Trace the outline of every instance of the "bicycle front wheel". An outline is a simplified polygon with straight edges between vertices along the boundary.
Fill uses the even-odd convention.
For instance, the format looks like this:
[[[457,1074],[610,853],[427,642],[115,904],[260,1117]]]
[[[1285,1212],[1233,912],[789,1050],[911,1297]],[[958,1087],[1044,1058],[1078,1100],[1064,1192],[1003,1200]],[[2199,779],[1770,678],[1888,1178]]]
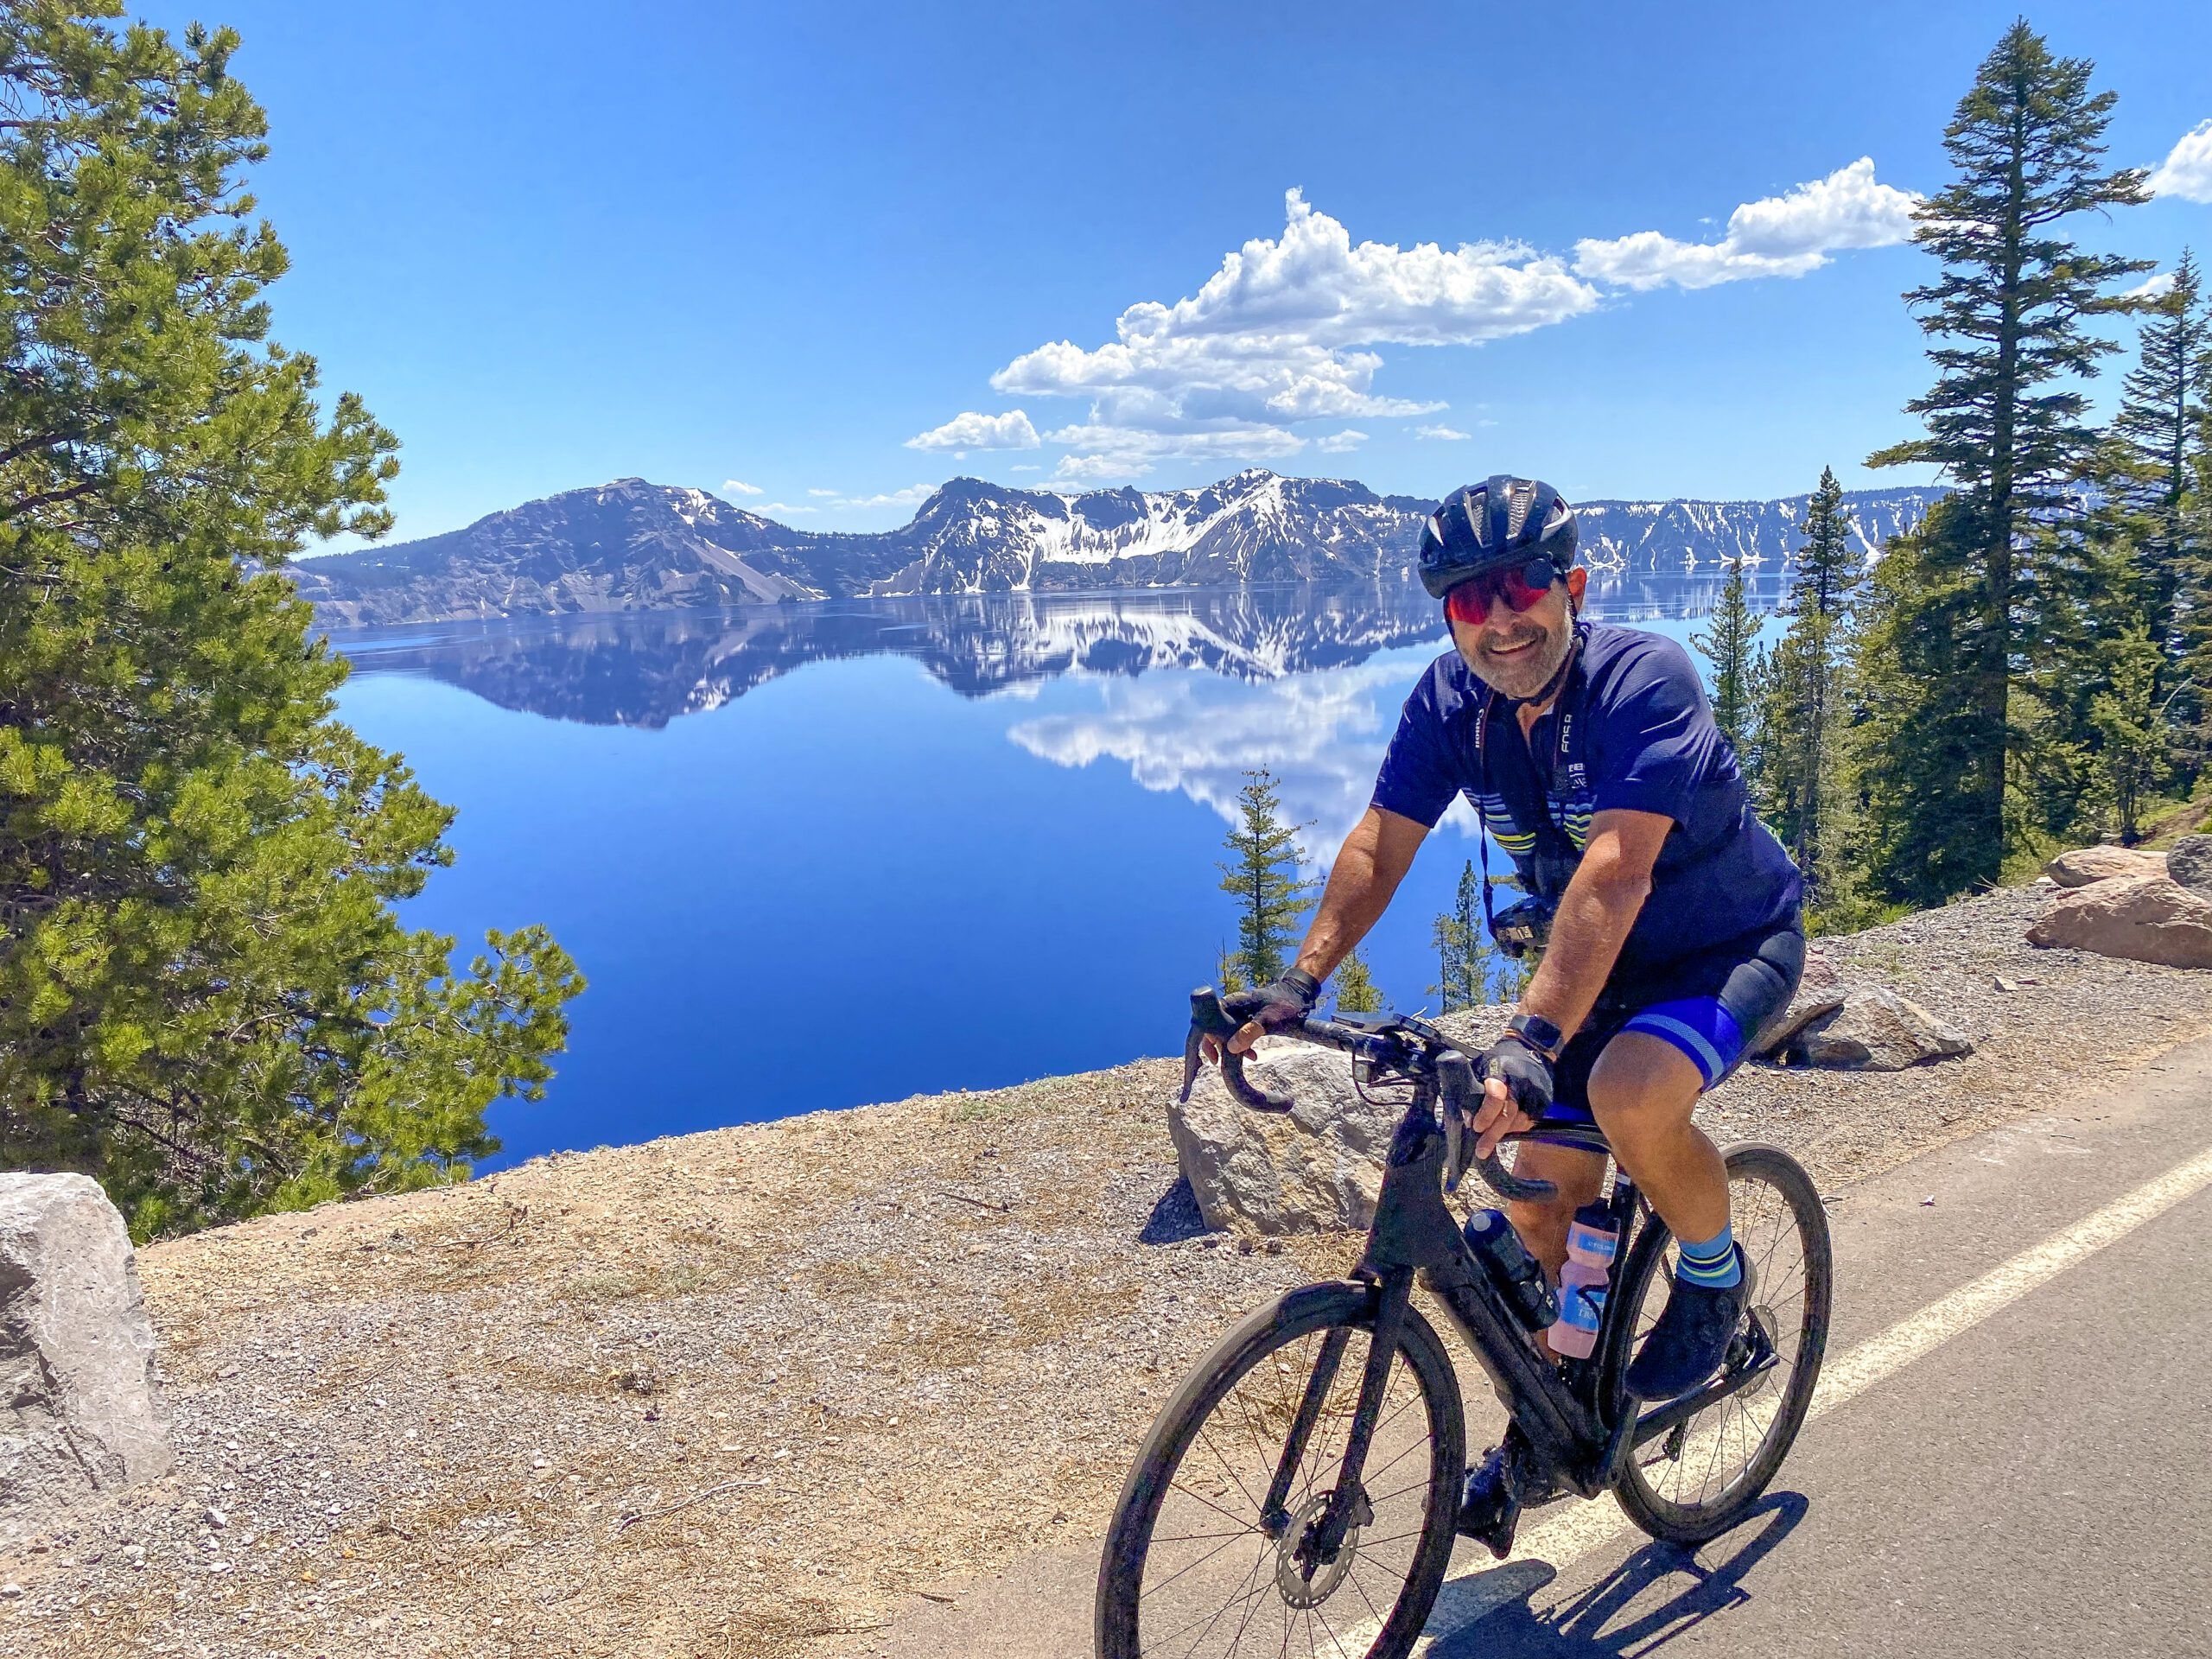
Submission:
[[[1725,1152],[1733,1231],[1755,1277],[1746,1315],[1720,1376],[1738,1364],[1764,1366],[1751,1381],[1659,1437],[1633,1449],[1616,1491],[1622,1508],[1653,1537],[1684,1544],[1705,1541],[1732,1528],[1745,1516],[1779,1469],[1803,1421],[1816,1383],[1828,1330],[1834,1273],[1826,1214],[1810,1178],[1789,1154],[1772,1146],[1745,1142]],[[1618,1408],[1626,1408],[1619,1382],[1637,1344],[1657,1319],[1673,1285],[1674,1240],[1655,1216],[1637,1239],[1614,1293],[1623,1302],[1606,1354],[1607,1384]]]
[[[1464,1421],[1455,1376],[1433,1329],[1414,1309],[1407,1310],[1360,1481],[1367,1504],[1333,1561],[1303,1560],[1298,1547],[1327,1508],[1341,1470],[1372,1338],[1376,1292],[1363,1284],[1309,1285],[1249,1316],[1189,1376],[1156,1420],[1121,1495],[1102,1560],[1096,1612],[1100,1659],[1196,1658],[1242,1652],[1395,1659],[1409,1650],[1428,1617],[1449,1562],[1465,1461]],[[1289,1473],[1280,1510],[1270,1517],[1265,1505],[1287,1465]],[[1309,1425],[1300,1445],[1290,1446],[1300,1422]]]

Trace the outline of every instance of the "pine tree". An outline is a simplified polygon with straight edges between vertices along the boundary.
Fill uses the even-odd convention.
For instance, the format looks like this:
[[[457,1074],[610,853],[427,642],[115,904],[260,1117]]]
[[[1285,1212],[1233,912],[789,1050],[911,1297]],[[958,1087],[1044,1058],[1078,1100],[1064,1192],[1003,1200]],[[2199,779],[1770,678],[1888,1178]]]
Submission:
[[[2087,331],[2085,319],[2133,308],[2134,302],[2103,294],[2106,283],[2148,268],[2146,263],[2086,252],[2058,232],[2058,223],[2078,214],[2145,200],[2142,171],[2102,168],[2113,94],[2089,91],[2090,62],[2056,57],[2023,20],[2008,30],[1984,62],[1945,134],[1958,180],[1920,206],[1915,240],[1944,264],[1939,278],[1907,294],[1923,331],[1944,342],[1930,348],[1938,381],[1907,410],[1923,418],[1926,435],[1876,453],[1868,464],[1935,463],[1961,486],[1936,531],[1912,543],[1942,589],[1940,595],[1897,594],[1896,582],[1878,583],[1924,621],[1939,613],[1961,625],[1950,641],[1910,641],[1887,617],[1878,658],[1891,672],[1941,673],[1935,683],[1883,684],[1882,692],[1929,715],[1930,726],[1896,728],[1898,741],[1930,748],[1929,756],[1885,759],[1874,774],[1883,785],[1926,789],[1924,798],[1878,804],[1892,855],[1917,861],[1881,873],[1889,889],[1942,898],[1997,878],[2012,839],[2006,809],[2013,732],[2009,700],[2037,594],[2015,554],[2037,514],[2060,508],[2094,442],[2079,387],[2050,383],[2091,375],[2113,345]]]
[[[1439,981],[1428,987],[1428,994],[1437,999],[1443,1013],[1489,1003],[1497,993],[1500,964],[1506,960],[1486,937],[1482,904],[1480,879],[1471,861],[1466,861],[1457,887],[1452,908],[1437,917],[1432,930],[1432,942],[1439,958]]]
[[[2132,464],[2120,485],[2132,504],[2151,520],[2141,544],[2147,636],[2162,647],[2174,639],[2177,601],[2186,579],[2202,562],[2186,505],[2207,422],[2208,344],[2212,344],[2195,261],[2184,250],[2170,289],[2152,304],[2139,338],[2139,361],[2126,375],[2113,429]]]
[[[1850,741],[1864,859],[1875,896],[1916,907],[1937,906],[1987,877],[1993,861],[1969,832],[1984,810],[1978,768],[1996,740],[1986,726],[1986,705],[1949,694],[1967,679],[1981,652],[1980,632],[1987,620],[1976,567],[1981,552],[1979,527],[1970,505],[1954,496],[1938,502],[1914,530],[1892,538],[1869,576],[1866,626],[1858,637],[1852,680],[1858,691]]]
[[[2014,723],[2026,736],[2015,765],[2020,816],[2045,840],[2079,839],[2115,831],[2129,844],[2139,838],[2143,810],[2174,774],[2172,708],[2185,683],[2172,678],[2149,619],[2158,568],[2150,550],[2167,521],[2159,503],[2130,489],[2143,475],[2139,455],[2118,436],[2100,447],[2087,473],[2091,489],[2082,509],[2039,524],[2031,543],[2044,589],[2018,690],[2026,700]]]
[[[84,1171],[99,1179],[140,1237],[353,1193],[394,1191],[454,1179],[496,1147],[483,1115],[503,1095],[537,1098],[567,1033],[563,1006],[582,981],[543,929],[496,935],[465,971],[450,965],[451,939],[400,928],[392,910],[453,856],[442,840],[452,814],[416,786],[400,758],[373,750],[332,716],[345,666],[319,638],[282,567],[312,537],[383,532],[394,441],[351,393],[322,403],[315,362],[273,342],[266,291],[287,260],[242,182],[264,154],[264,116],[229,71],[234,34],[113,28],[120,0],[0,8],[0,1166]]]
[[[1707,657],[1713,669],[1713,709],[1716,723],[1743,759],[1751,756],[1755,695],[1763,670],[1763,654],[1757,644],[1760,621],[1748,604],[1742,566],[1732,565],[1721,588],[1719,602],[1707,632],[1693,636],[1692,644]],[[1757,763],[1747,760],[1747,770]]]
[[[2088,721],[2098,742],[2094,760],[2095,800],[2109,818],[2123,846],[2140,842],[2142,810],[2164,775],[2169,747],[2164,710],[2158,691],[2158,674],[2164,657],[2143,619],[2133,618],[2106,652],[2107,683],[2092,696]]]
[[[1263,768],[1246,771],[1247,783],[1239,790],[1239,820],[1224,842],[1234,861],[1218,864],[1223,877],[1218,887],[1237,898],[1239,907],[1236,964],[1249,985],[1264,985],[1279,977],[1287,964],[1286,953],[1292,943],[1292,925],[1311,905],[1312,884],[1300,880],[1298,831],[1309,825],[1287,825],[1282,821],[1274,779]]]
[[[1830,808],[1839,795],[1840,743],[1835,709],[1851,653],[1850,605],[1863,580],[1862,566],[1852,541],[1852,520],[1832,469],[1824,467],[1819,486],[1809,499],[1803,529],[1806,540],[1794,556],[1794,581],[1787,611],[1790,620],[1783,637],[1767,658],[1755,724],[1759,791],[1770,823],[1806,876],[1815,908],[1841,878],[1842,837],[1826,835]]]
[[[1225,995],[1249,988],[1243,972],[1240,956],[1224,946],[1218,951],[1216,977],[1216,987],[1221,994]]]
[[[1356,950],[1347,955],[1336,969],[1333,977],[1336,1008],[1341,1013],[1373,1013],[1381,1011],[1384,1006],[1383,1000],[1361,954]]]

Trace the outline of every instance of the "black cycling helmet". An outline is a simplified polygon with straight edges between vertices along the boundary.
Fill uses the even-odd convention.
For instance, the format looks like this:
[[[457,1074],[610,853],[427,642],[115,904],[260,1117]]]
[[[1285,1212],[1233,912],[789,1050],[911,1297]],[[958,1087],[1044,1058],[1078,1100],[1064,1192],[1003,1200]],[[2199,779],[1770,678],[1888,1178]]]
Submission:
[[[1446,498],[1429,518],[1421,538],[1417,569],[1429,595],[1440,600],[1450,588],[1472,577],[1537,556],[1548,557],[1562,577],[1572,568],[1579,539],[1574,512],[1554,488],[1539,480],[1496,474],[1480,484],[1465,486]]]

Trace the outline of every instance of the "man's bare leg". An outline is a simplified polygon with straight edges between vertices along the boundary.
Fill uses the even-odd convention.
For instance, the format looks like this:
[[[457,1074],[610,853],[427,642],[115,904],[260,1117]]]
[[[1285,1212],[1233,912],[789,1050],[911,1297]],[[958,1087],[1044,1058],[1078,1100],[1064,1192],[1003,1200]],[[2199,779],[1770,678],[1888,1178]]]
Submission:
[[[1690,1120],[1703,1086],[1697,1065],[1673,1045],[1643,1033],[1629,1030],[1609,1042],[1592,1071],[1588,1092],[1592,1110],[1618,1160],[1678,1239],[1708,1240],[1720,1233],[1730,1222],[1726,1170],[1718,1148]]]
[[[1540,1202],[1514,1201],[1508,1205],[1508,1216],[1526,1246],[1556,1285],[1566,1258],[1567,1231],[1575,1209],[1597,1198],[1602,1187],[1605,1162],[1603,1154],[1547,1142],[1530,1141],[1519,1143],[1514,1154],[1514,1172],[1522,1178],[1550,1181],[1559,1188],[1555,1196]]]

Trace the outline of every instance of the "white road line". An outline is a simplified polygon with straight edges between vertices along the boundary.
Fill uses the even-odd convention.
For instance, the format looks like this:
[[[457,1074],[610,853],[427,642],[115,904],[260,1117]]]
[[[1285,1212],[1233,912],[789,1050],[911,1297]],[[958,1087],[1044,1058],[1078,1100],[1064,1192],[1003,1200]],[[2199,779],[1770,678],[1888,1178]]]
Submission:
[[[1958,1334],[1987,1319],[2047,1281],[2095,1254],[2212,1184],[2212,1149],[2209,1149],[1897,1323],[1844,1356],[1827,1359],[1806,1421],[1849,1402]],[[1525,1563],[1541,1562],[1557,1569],[1635,1529],[1610,1497],[1591,1501],[1523,1535],[1508,1561],[1448,1580],[1415,1654],[1465,1628],[1543,1581],[1530,1581]],[[1344,1635],[1370,1644],[1380,1626],[1375,1624]]]

